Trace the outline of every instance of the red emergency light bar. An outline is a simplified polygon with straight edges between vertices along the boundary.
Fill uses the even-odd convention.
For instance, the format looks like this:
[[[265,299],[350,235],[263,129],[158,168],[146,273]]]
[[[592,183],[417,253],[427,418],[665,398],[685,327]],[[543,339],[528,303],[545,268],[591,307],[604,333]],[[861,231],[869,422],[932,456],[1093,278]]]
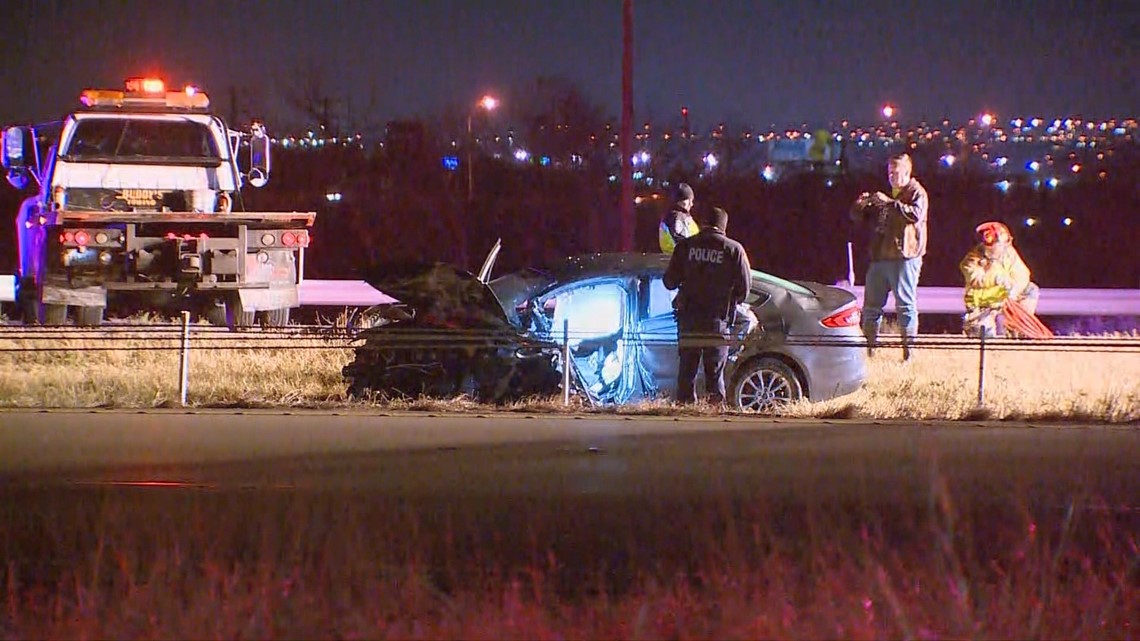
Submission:
[[[203,110],[209,108],[209,97],[195,86],[188,86],[182,91],[166,91],[165,83],[159,78],[130,78],[125,81],[125,91],[100,89],[86,89],[81,93],[80,101],[86,108],[122,108],[128,105],[177,109],[194,109]]]
[[[165,84],[163,80],[156,78],[130,78],[125,81],[126,92],[137,93],[162,94],[165,90]]]

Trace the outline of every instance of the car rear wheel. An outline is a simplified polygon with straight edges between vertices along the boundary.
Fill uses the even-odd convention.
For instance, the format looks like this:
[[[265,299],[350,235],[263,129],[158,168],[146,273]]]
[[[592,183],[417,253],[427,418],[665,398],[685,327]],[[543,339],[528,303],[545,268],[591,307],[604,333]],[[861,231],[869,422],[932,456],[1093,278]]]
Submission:
[[[803,387],[796,373],[785,363],[773,357],[762,357],[747,362],[734,375],[732,388],[730,393],[733,407],[738,410],[753,413],[770,413],[803,398]]]

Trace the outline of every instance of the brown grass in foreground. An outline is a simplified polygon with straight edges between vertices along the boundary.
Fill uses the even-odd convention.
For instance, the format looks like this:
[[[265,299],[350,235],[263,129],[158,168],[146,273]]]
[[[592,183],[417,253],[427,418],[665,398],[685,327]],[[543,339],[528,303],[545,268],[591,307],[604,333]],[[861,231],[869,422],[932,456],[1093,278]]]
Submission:
[[[783,412],[792,417],[890,419],[928,419],[1071,420],[1132,422],[1140,420],[1140,356],[1134,351],[1083,352],[1072,348],[1061,351],[991,351],[987,353],[985,408],[977,408],[978,356],[974,349],[921,349],[911,362],[903,363],[896,350],[886,349],[869,362],[867,381],[862,391],[824,403],[799,403]],[[678,410],[661,401],[618,408],[589,408],[576,401],[568,408],[558,399],[535,399],[497,408],[482,407],[463,399],[395,399],[366,404],[348,399],[340,370],[353,356],[337,339],[264,335],[253,332],[239,335],[216,334],[195,337],[190,362],[189,404],[216,407],[374,407],[392,410],[431,411],[613,412],[627,414],[705,414],[707,409]],[[179,376],[178,339],[176,332],[116,334],[113,341],[78,337],[74,330],[49,341],[0,337],[0,407],[162,407],[177,404]],[[67,351],[7,351],[45,346],[64,347]],[[93,347],[114,349],[94,352]]]
[[[772,505],[701,498],[679,503],[633,497],[624,504],[481,502],[421,503],[323,493],[112,493],[9,489],[0,494],[5,526],[0,542],[0,638],[351,638],[494,639],[903,638],[1128,638],[1140,625],[1140,540],[1127,520],[1081,506],[1025,508],[1023,504],[956,506],[948,498],[888,512],[869,506]]]

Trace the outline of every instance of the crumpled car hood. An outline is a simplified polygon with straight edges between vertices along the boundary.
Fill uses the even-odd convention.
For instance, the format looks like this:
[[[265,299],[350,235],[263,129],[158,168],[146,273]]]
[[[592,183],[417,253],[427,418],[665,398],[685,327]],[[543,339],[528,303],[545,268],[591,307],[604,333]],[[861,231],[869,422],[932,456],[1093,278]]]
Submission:
[[[498,327],[510,324],[502,306],[490,288],[478,280],[474,274],[445,263],[389,263],[370,266],[363,275],[367,283],[415,310],[416,324],[461,328]]]

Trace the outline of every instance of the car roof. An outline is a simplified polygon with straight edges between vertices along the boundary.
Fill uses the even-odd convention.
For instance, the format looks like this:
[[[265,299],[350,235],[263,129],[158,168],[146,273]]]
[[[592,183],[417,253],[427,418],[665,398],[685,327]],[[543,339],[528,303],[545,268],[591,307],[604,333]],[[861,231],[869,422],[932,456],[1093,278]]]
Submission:
[[[615,276],[653,272],[662,272],[667,268],[670,258],[667,254],[631,253],[595,253],[568,257],[555,262],[542,271],[547,273],[559,283],[596,277]],[[809,288],[797,282],[778,277],[768,273],[753,269],[752,278],[769,285],[773,285],[801,295],[814,297],[815,293]]]

